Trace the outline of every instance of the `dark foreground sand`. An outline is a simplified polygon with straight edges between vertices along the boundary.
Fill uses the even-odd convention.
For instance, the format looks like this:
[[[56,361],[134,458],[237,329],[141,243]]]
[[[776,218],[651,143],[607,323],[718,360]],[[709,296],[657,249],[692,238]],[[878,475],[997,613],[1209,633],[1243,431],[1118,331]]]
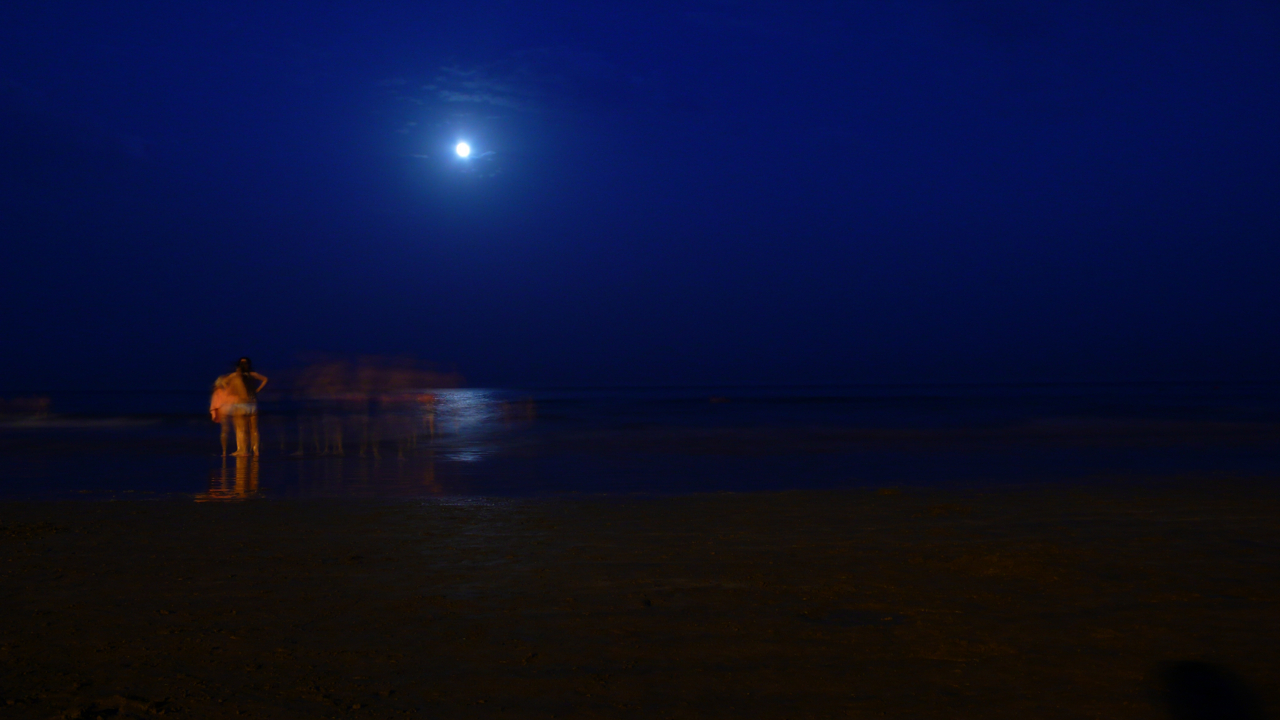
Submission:
[[[177,502],[0,503],[0,715],[17,718],[153,716],[222,717],[772,717],[1169,718],[1166,695],[1188,708],[1195,690],[1280,706],[1280,494],[1260,484],[1220,483],[1199,486],[1013,489],[976,493],[862,491],[458,503],[305,501],[204,504]]]

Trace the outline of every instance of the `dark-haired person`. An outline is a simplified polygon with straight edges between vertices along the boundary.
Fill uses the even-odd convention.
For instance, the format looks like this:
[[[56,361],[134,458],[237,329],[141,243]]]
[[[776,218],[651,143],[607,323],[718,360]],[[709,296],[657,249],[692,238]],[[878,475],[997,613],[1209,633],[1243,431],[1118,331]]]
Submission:
[[[265,376],[253,371],[250,359],[242,356],[237,362],[235,370],[219,379],[225,382],[226,389],[234,401],[230,407],[230,413],[235,426],[237,445],[235,456],[248,456],[250,446],[254,455],[259,454],[259,439],[256,397],[269,380]]]

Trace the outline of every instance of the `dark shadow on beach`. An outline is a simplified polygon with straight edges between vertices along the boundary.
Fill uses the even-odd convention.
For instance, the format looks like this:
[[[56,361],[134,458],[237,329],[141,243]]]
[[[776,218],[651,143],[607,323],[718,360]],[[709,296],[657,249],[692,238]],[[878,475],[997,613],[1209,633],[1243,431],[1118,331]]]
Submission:
[[[1205,661],[1183,661],[1167,665],[1161,672],[1164,698],[1171,720],[1262,720],[1265,716],[1259,700],[1253,690],[1238,676],[1226,668]]]

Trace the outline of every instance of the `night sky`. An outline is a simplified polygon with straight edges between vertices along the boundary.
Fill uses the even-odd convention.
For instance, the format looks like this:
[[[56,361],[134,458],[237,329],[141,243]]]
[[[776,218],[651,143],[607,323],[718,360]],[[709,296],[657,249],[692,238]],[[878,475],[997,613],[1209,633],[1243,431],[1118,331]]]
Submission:
[[[0,7],[0,339],[0,392],[95,388],[200,389],[244,353],[267,375],[319,354],[411,355],[478,385],[550,386],[1274,379],[1280,364],[1280,4],[1269,2],[1024,1],[468,3],[9,2]],[[462,140],[474,149],[465,161],[452,150]]]

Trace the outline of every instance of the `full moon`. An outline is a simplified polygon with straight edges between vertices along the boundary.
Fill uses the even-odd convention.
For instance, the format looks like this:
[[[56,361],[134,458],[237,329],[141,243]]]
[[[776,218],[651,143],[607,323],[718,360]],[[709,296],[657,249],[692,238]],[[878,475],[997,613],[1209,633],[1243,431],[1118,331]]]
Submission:
[[[471,152],[471,148],[467,142],[460,142],[456,145],[455,150],[458,156],[464,158],[468,157]]]

